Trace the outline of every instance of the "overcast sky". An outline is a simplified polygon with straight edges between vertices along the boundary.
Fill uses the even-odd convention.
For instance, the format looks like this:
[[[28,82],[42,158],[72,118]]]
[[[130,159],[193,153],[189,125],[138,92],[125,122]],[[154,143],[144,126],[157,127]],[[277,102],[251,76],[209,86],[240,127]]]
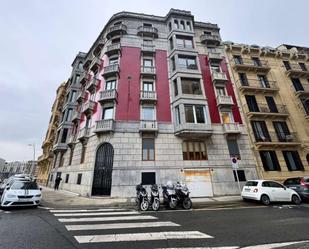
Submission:
[[[197,21],[217,23],[220,27],[222,39],[243,43],[265,45],[276,47],[280,44],[285,43],[309,46],[308,17],[309,1],[282,1],[260,0],[256,1],[244,0],[208,1],[204,0],[193,1],[154,0],[150,1],[118,0],[107,1],[99,0],[52,0],[48,1],[34,0],[21,1],[11,0],[0,0],[0,95],[0,157],[8,161],[15,160],[31,160],[33,156],[33,149],[27,144],[35,142],[37,157],[41,152],[41,145],[45,135],[57,86],[68,78],[71,70],[70,66],[77,52],[88,50],[108,20],[114,13],[125,10],[135,12],[165,16],[171,8],[190,10]]]

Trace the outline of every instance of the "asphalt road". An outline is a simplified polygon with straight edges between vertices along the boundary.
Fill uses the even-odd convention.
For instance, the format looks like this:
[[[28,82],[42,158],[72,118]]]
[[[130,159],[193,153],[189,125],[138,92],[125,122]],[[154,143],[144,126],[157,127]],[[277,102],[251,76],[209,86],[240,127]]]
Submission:
[[[36,249],[41,248],[46,249],[95,248],[122,248],[129,249],[144,248],[148,249],[157,248],[201,248],[218,247],[241,248],[254,246],[250,248],[262,248],[257,245],[279,243],[276,248],[309,248],[308,242],[290,245],[282,242],[309,241],[309,204],[304,204],[300,206],[284,205],[277,205],[266,207],[253,204],[244,207],[220,208],[209,210],[202,209],[186,211],[173,211],[165,210],[158,212],[150,212],[140,213],[134,210],[109,210],[96,208],[91,210],[82,207],[69,210],[61,209],[28,209],[0,210],[0,249]],[[273,244],[268,246],[264,248],[275,248]]]

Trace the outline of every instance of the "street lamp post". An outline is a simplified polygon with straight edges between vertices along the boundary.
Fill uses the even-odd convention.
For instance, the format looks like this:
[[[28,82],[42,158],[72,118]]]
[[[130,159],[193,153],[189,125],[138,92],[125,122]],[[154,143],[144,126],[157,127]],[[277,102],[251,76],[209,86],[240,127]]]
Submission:
[[[31,144],[28,144],[28,146],[32,146],[33,148],[33,156],[32,167],[32,171],[34,169],[35,163],[35,143]]]

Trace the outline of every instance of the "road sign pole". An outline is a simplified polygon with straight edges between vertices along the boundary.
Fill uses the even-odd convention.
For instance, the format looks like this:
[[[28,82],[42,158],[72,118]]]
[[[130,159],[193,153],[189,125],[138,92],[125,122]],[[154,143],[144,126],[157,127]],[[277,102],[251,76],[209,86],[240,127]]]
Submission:
[[[240,195],[241,193],[241,189],[239,180],[238,173],[237,169],[235,169],[235,173],[238,185]]]

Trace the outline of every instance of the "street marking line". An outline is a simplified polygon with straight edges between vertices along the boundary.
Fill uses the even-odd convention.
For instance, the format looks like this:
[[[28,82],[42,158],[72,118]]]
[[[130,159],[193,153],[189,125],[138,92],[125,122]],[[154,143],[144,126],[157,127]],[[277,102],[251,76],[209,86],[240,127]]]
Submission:
[[[208,239],[213,238],[212,236],[202,233],[198,231],[184,231],[182,232],[163,232],[141,233],[118,234],[96,235],[92,235],[74,236],[75,239],[80,243],[89,243],[108,242],[112,242],[135,241],[145,241],[156,240],[179,239]]]
[[[52,209],[54,210],[49,210],[50,212],[55,213],[63,213],[80,212],[96,212],[96,211],[100,212],[117,211],[123,211],[128,209],[63,209],[65,210],[61,209]]]
[[[159,249],[237,249],[240,247],[236,246],[238,247],[192,247],[186,248],[188,247],[184,248],[185,247],[177,248],[168,248],[170,247],[166,248],[156,248]]]
[[[103,230],[116,229],[135,228],[157,227],[176,227],[181,225],[171,222],[142,222],[140,223],[122,223],[102,224],[97,224],[77,225],[67,225],[65,226],[68,231],[88,230]]]
[[[57,219],[61,222],[83,222],[100,221],[107,221],[126,220],[149,220],[158,219],[158,218],[153,216],[149,216],[145,215],[146,216],[124,216],[106,217],[97,217],[79,218],[69,218]]]
[[[46,207],[38,206],[38,208],[43,209],[50,210],[54,208],[52,208]]]
[[[125,212],[105,212],[87,213],[55,213],[54,216],[61,217],[78,216],[106,216],[111,215],[109,216],[118,215],[126,215],[135,214],[139,214],[139,212],[135,211],[129,211]]]
[[[246,247],[242,247],[242,249],[264,249],[279,248],[285,246],[286,246],[302,243],[308,243],[309,241],[309,240],[305,240],[303,241],[299,241],[287,242],[277,243],[267,244],[251,246]]]

